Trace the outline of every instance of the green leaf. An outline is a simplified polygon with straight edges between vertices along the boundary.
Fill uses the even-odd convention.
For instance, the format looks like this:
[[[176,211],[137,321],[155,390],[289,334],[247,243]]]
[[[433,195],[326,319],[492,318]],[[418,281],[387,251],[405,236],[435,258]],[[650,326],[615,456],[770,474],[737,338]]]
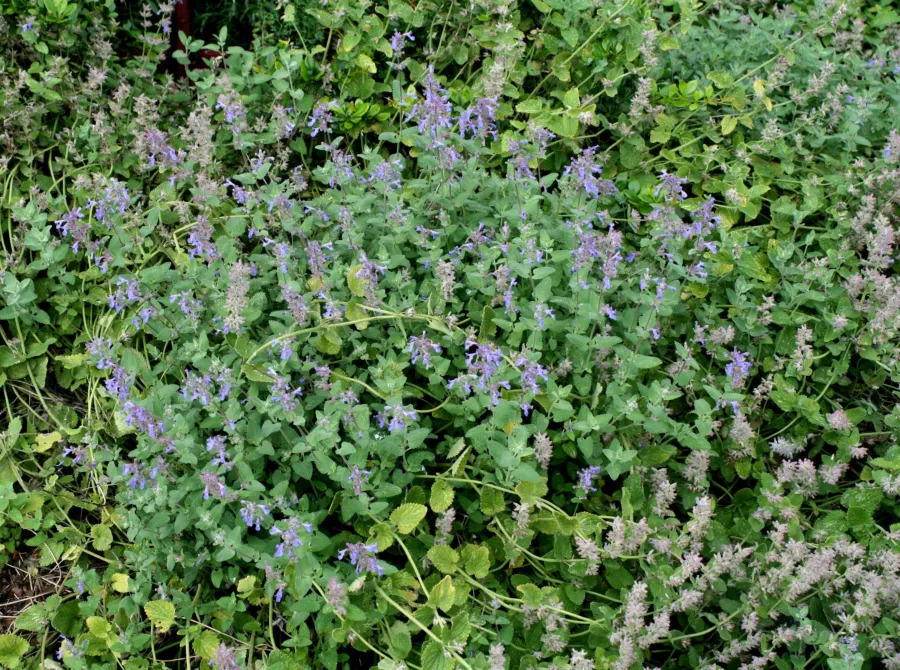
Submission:
[[[160,632],[165,632],[175,623],[175,608],[173,604],[168,601],[157,600],[148,602],[144,607],[145,614]]]
[[[635,354],[633,359],[636,366],[640,369],[649,369],[657,367],[661,365],[663,361],[656,357],[639,354]]]
[[[251,365],[245,365],[243,369],[244,376],[251,381],[256,382],[270,384],[274,383],[274,378],[264,372],[258,367]]]
[[[18,667],[21,659],[28,651],[30,647],[29,643],[24,639],[16,635],[10,634],[4,634],[0,636],[0,667],[13,669]]]
[[[39,434],[35,436],[35,440],[34,451],[38,453],[44,453],[53,447],[62,437],[58,431],[52,431],[54,432],[43,434]]]
[[[20,614],[15,620],[15,627],[20,630],[35,632],[41,631],[46,626],[49,621],[49,614],[46,606],[41,602],[31,606]]]
[[[358,54],[355,60],[357,66],[371,74],[375,74],[377,71],[377,67],[374,61],[368,55],[364,54]]]
[[[728,135],[733,132],[737,125],[737,119],[730,115],[724,115],[721,121],[721,130],[723,135]]]
[[[490,568],[490,552],[487,547],[469,544],[465,546],[462,551],[462,558],[464,562],[465,571],[477,579],[482,579],[487,576]]]
[[[98,551],[106,551],[111,547],[113,539],[112,532],[108,526],[98,524],[92,526],[90,532],[93,547]]]
[[[456,662],[452,657],[448,658],[444,652],[444,647],[439,643],[432,640],[427,643],[422,650],[421,655],[421,664],[422,670],[453,670],[456,666]]]
[[[732,76],[730,73],[723,71],[714,71],[707,74],[706,76],[717,88],[722,89],[730,87],[734,81]]]
[[[195,653],[205,660],[213,659],[220,644],[219,636],[214,632],[207,629],[193,639],[192,646]]]
[[[391,648],[395,656],[404,659],[412,652],[412,645],[411,636],[408,625],[401,621],[396,621],[391,625],[389,639]]]
[[[368,280],[358,277],[357,275],[365,266],[358,264],[351,267],[347,272],[346,276],[348,287],[353,295],[359,297],[365,297],[368,286]]]
[[[319,336],[316,345],[317,350],[328,355],[336,355],[341,351],[342,339],[338,333],[333,329],[327,329]]]
[[[416,503],[407,503],[400,506],[393,511],[390,517],[390,521],[398,527],[398,532],[402,534],[410,534],[415,528],[425,517],[427,513],[427,509],[424,505]]]
[[[454,606],[456,594],[456,589],[451,578],[448,574],[432,588],[428,600],[428,604],[445,612],[448,612]]]
[[[537,500],[548,494],[548,488],[545,480],[538,482],[524,481],[517,484],[515,490],[523,502],[533,506]]]
[[[116,573],[112,575],[111,584],[113,590],[119,593],[126,593],[130,591],[129,575],[122,573]]]
[[[459,560],[459,553],[444,543],[439,545],[434,545],[427,553],[428,558],[439,571],[445,574],[449,574],[456,571]]]
[[[680,45],[678,41],[674,38],[668,35],[664,35],[659,38],[659,46],[662,51],[673,50],[680,50]]]
[[[542,112],[542,103],[540,99],[534,98],[518,103],[516,106],[516,111],[525,114],[536,114]]]
[[[503,511],[506,507],[504,493],[493,488],[483,487],[480,496],[480,507],[482,512],[488,516],[493,516]]]
[[[432,510],[436,513],[441,513],[448,509],[453,502],[455,495],[454,489],[450,484],[443,480],[438,479],[432,485],[430,497],[430,505]]]
[[[640,451],[640,461],[642,465],[652,467],[657,467],[664,464],[673,456],[677,453],[677,449],[671,445],[650,445]]]

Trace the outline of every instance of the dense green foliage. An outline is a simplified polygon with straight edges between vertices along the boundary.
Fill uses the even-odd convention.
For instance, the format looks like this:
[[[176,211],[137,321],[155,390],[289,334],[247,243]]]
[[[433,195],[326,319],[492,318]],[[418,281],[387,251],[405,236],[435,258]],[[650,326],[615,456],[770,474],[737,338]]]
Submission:
[[[27,555],[33,575],[59,575],[55,589],[8,600],[9,631],[0,635],[0,666],[56,668],[357,668],[443,670],[714,668],[900,668],[900,445],[900,287],[896,225],[900,184],[900,14],[887,2],[724,3],[561,0],[273,3],[218,6],[204,22],[254,21],[253,48],[234,46],[224,28],[214,44],[184,37],[184,80],[164,72],[173,6],[149,5],[138,14],[99,0],[11,0],[0,8],[0,391],[0,565],[11,572]]]

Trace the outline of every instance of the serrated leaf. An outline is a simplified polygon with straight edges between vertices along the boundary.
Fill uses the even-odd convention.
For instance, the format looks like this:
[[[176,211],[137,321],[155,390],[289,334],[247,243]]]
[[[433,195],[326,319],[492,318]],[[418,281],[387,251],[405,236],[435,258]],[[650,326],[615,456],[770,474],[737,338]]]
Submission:
[[[341,351],[342,339],[338,333],[332,329],[324,331],[317,340],[316,347],[319,352],[329,355],[336,355]]]
[[[482,579],[487,576],[490,569],[490,550],[486,547],[475,545],[467,545],[463,550],[462,556],[464,561],[464,568],[466,572],[477,579]]]
[[[40,434],[36,435],[35,440],[34,451],[38,453],[43,453],[51,449],[62,437],[60,433],[56,431],[50,433]]]
[[[116,573],[112,575],[111,584],[113,590],[119,593],[126,593],[130,591],[130,580],[128,575],[123,573]]]
[[[402,534],[410,534],[415,528],[425,517],[427,513],[427,509],[424,505],[416,503],[405,503],[394,510],[390,517],[390,521],[398,527],[398,532]]]
[[[175,623],[175,608],[173,604],[168,601],[157,600],[148,602],[144,606],[144,611],[147,616],[160,632],[165,632]]]
[[[385,551],[394,544],[394,538],[390,526],[386,523],[378,523],[370,529],[370,537],[374,536],[375,541],[379,552]]]
[[[515,490],[523,502],[527,504],[532,505],[540,498],[544,497],[548,492],[546,481],[542,480],[538,482],[526,481],[521,482],[516,486]]]
[[[495,516],[506,508],[504,493],[493,488],[483,487],[480,496],[480,507],[482,512],[488,516]]]
[[[659,40],[659,46],[662,51],[673,50],[680,50],[680,45],[678,41],[674,38],[668,35],[663,35]]]
[[[430,497],[430,506],[435,513],[439,513],[443,512],[449,508],[453,502],[455,495],[454,489],[450,484],[443,480],[438,479],[432,485]]]
[[[454,606],[456,594],[456,589],[451,578],[448,574],[432,588],[428,600],[428,604],[443,611],[448,612]]]
[[[111,547],[113,539],[112,532],[108,526],[98,524],[92,526],[90,532],[92,540],[92,546],[98,551],[106,551]]]
[[[16,617],[15,622],[15,627],[20,630],[35,632],[41,631],[45,627],[49,621],[49,614],[46,606],[42,603],[38,603],[31,606]]]
[[[274,378],[255,366],[251,365],[244,365],[243,372],[244,376],[251,381],[256,382],[270,384],[274,383]]]
[[[92,635],[104,641],[111,630],[111,624],[104,618],[96,616],[87,617],[86,624],[88,629]]]
[[[533,98],[519,103],[516,106],[516,111],[525,114],[536,114],[542,112],[542,103],[540,99]]]
[[[238,596],[242,598],[248,598],[252,593],[256,587],[257,577],[250,575],[242,578],[238,581],[237,590]]]
[[[456,666],[456,661],[451,657],[445,656],[444,647],[436,641],[429,641],[423,648],[421,654],[421,664],[422,670],[453,670]]]
[[[377,71],[377,67],[374,61],[368,55],[364,54],[358,54],[355,60],[356,64],[362,69],[366,71],[371,74],[375,74]]]
[[[219,636],[214,632],[209,630],[205,630],[193,639],[192,646],[195,653],[205,660],[212,659],[215,655],[220,644]]]
[[[404,660],[412,651],[412,643],[409,628],[404,622],[396,621],[391,625],[389,639],[391,648],[396,656]]]
[[[18,667],[22,657],[27,653],[30,647],[29,643],[20,636],[11,634],[0,635],[0,667],[13,669]]]
[[[717,88],[722,89],[727,88],[733,84],[733,78],[730,73],[723,71],[714,71],[707,74],[706,76]]]
[[[351,267],[347,272],[346,276],[348,287],[353,295],[359,297],[365,297],[368,286],[368,280],[357,276],[364,266],[360,264],[358,264]]]
[[[721,121],[721,130],[723,135],[728,135],[736,129],[737,123],[737,119],[730,115],[724,115]]]
[[[459,553],[444,543],[439,545],[434,545],[427,553],[428,558],[439,571],[445,574],[449,574],[456,571],[459,560]]]

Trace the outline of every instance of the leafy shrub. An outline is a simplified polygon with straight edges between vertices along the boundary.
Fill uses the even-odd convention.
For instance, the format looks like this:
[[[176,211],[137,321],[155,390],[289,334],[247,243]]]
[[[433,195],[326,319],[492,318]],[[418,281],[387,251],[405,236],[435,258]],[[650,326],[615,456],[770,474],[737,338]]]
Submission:
[[[38,7],[19,2],[4,22],[2,289],[0,371],[7,419],[0,484],[6,550],[37,550],[41,565],[65,564],[65,589],[17,614],[14,634],[0,636],[0,664],[88,668],[196,667],[488,669],[898,667],[898,477],[896,207],[898,175],[896,12],[885,6],[798,3],[792,9],[659,3],[495,2],[476,5],[335,2],[308,10],[322,26],[323,44],[208,45],[224,55],[196,68],[203,41],[185,39],[189,78],[176,81],[156,68],[170,43],[170,5],[145,9],[141,21],[117,29],[113,4],[49,0]]]

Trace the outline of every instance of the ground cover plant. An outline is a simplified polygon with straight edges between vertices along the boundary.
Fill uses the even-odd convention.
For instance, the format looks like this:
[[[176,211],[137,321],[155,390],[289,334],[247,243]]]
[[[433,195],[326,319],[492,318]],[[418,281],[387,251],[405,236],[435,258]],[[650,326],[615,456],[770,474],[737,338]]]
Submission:
[[[236,46],[223,23],[213,43],[172,34],[172,3],[125,6],[108,1],[9,0],[0,7],[0,390],[0,666],[7,668],[377,668],[381,670],[900,668],[900,478],[898,202],[900,187],[900,13],[888,2],[715,3],[575,0],[255,3],[252,45]]]

